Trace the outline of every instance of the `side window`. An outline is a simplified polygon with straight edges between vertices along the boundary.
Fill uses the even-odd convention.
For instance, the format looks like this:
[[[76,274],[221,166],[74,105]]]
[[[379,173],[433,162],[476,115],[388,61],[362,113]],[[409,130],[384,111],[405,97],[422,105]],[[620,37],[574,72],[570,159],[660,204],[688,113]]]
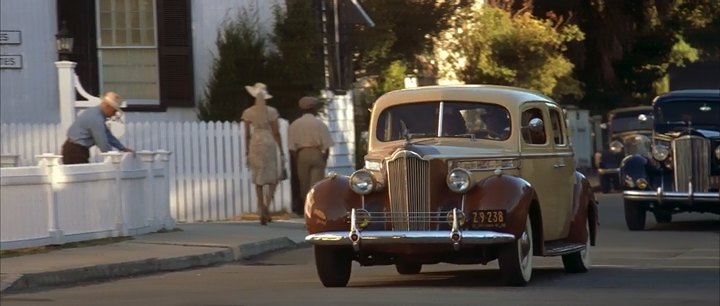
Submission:
[[[522,135],[525,142],[529,144],[547,144],[547,139],[544,127],[540,129],[534,130],[529,126],[531,120],[537,118],[542,120],[545,126],[547,124],[547,120],[543,117],[541,109],[537,108],[531,108],[523,112],[521,117]]]
[[[563,134],[562,123],[562,117],[557,109],[550,108],[550,114],[553,134],[554,136],[554,143],[558,145],[565,145],[565,135]]]

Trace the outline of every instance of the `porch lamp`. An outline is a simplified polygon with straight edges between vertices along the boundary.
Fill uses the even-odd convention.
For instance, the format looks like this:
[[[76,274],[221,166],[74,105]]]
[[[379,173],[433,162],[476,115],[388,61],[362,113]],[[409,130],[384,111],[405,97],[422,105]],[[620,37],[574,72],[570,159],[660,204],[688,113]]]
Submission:
[[[69,60],[69,57],[72,53],[74,39],[72,35],[68,29],[67,30],[67,25],[65,20],[63,20],[61,28],[59,32],[55,35],[56,39],[56,46],[60,59],[64,61]]]

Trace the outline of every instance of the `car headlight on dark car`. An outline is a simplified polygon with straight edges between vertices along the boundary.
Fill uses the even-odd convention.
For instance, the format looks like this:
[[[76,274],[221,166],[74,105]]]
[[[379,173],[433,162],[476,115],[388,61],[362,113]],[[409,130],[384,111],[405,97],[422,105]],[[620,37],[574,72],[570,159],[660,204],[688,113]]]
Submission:
[[[622,153],[624,146],[621,141],[612,141],[609,145],[609,147],[610,151],[617,154],[618,153]]]
[[[366,170],[363,169],[356,171],[350,176],[349,180],[350,188],[358,194],[362,195],[366,195],[372,192],[377,184],[372,174]]]
[[[449,189],[454,192],[460,193],[464,193],[468,191],[472,185],[472,178],[470,172],[464,169],[457,168],[450,171],[447,177],[446,181]]]
[[[669,149],[666,145],[662,144],[655,144],[652,149],[652,157],[659,161],[663,161],[667,159],[669,155]]]

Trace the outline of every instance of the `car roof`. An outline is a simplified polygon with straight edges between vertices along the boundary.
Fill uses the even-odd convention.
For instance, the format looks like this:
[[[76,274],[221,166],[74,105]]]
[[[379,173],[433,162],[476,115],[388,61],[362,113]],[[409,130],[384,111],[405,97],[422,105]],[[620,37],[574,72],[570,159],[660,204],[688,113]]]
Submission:
[[[642,106],[637,106],[629,107],[617,108],[612,110],[608,112],[608,115],[611,116],[618,113],[631,112],[652,111],[652,106],[648,105],[644,105]]]
[[[509,109],[513,109],[518,107],[523,103],[529,101],[539,101],[551,103],[557,105],[555,101],[539,92],[531,90],[516,87],[492,85],[444,85],[426,86],[414,88],[397,90],[386,93],[376,100],[375,107],[380,109],[393,105],[411,102],[434,101],[443,101],[447,100],[456,101],[475,101],[499,104],[504,106]]]
[[[689,89],[687,90],[681,90],[673,91],[663,94],[659,96],[654,99],[653,104],[660,102],[668,101],[687,98],[712,98],[720,100],[720,89]]]

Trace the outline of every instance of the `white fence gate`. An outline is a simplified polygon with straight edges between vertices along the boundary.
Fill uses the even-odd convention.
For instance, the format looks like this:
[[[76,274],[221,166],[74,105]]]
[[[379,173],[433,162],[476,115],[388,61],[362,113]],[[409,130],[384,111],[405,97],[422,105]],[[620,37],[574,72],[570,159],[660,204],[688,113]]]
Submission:
[[[126,133],[119,139],[126,145],[137,150],[166,150],[172,153],[169,162],[170,200],[171,214],[178,222],[212,221],[225,220],[245,213],[256,212],[255,189],[251,181],[244,154],[244,127],[238,123],[194,122],[154,122],[150,123],[126,123]],[[35,156],[46,153],[54,153],[58,154],[65,138],[59,124],[1,124],[0,129],[0,149],[4,155],[18,155],[18,166],[36,165]],[[271,211],[291,211],[291,196],[290,183],[288,179],[279,185],[275,195],[275,200],[270,207]],[[287,121],[281,119],[280,126],[283,148],[287,149],[286,140]],[[91,161],[100,161],[99,152],[95,148],[91,153]],[[289,160],[286,160],[286,166],[289,171]]]
[[[136,235],[152,232],[163,228],[170,229],[176,226],[169,209],[167,167],[169,151],[152,152],[144,151],[133,155],[116,152],[103,153],[105,162],[74,165],[59,165],[60,155],[48,154],[39,157],[40,161],[37,166],[0,168],[0,186],[2,186],[0,212],[0,250],[13,249],[110,237]]]

